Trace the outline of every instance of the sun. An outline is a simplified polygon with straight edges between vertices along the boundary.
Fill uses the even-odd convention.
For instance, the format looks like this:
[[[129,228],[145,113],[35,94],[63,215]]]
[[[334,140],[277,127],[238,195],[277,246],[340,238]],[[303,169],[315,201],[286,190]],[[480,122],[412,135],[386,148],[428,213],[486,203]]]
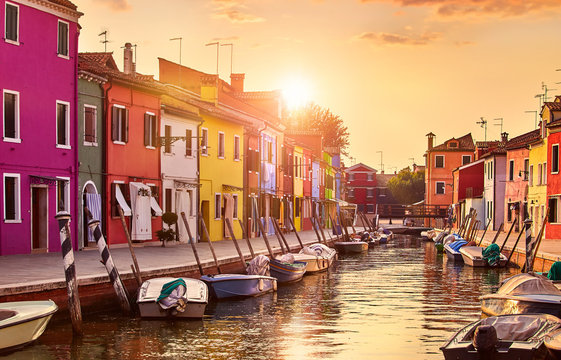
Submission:
[[[311,92],[309,83],[305,79],[301,78],[291,78],[293,79],[288,79],[282,89],[283,98],[288,109],[291,111],[303,106],[310,101],[310,96]]]

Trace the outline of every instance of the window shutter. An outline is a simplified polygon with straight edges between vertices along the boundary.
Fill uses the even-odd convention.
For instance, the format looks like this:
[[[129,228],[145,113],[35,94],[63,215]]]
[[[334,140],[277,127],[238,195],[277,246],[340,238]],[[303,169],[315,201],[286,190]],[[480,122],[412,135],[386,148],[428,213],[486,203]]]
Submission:
[[[150,116],[152,121],[151,120],[152,132],[152,146],[155,146],[155,148],[158,144],[158,129],[157,122],[158,124],[157,118],[155,115],[154,116]]]
[[[150,115],[148,114],[144,114],[144,145],[147,146],[151,145],[150,142],[151,138],[150,137],[151,126],[150,121]]]
[[[186,131],[186,156],[192,156],[192,130],[188,129]]]
[[[124,123],[125,125],[124,138],[124,142],[127,143],[128,143],[129,137],[129,109],[125,109],[125,119]]]
[[[119,125],[118,121],[119,113],[119,108],[113,106],[112,111],[112,140],[114,141],[118,141],[118,135]]]

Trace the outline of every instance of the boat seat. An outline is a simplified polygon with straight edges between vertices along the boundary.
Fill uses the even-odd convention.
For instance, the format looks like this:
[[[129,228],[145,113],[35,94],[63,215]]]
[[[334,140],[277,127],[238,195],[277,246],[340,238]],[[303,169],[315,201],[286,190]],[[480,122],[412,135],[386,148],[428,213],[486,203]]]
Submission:
[[[13,317],[18,314],[16,311],[10,310],[0,309],[0,321],[2,321],[10,318]]]

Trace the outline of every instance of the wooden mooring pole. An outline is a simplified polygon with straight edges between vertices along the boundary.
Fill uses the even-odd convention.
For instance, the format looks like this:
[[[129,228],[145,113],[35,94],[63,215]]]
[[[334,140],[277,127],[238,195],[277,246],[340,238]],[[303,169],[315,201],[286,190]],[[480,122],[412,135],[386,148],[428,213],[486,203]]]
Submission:
[[[252,259],[255,258],[255,254],[248,235],[249,231],[246,232],[245,229],[243,221],[240,219],[238,220],[242,231],[242,235],[244,239],[245,239],[251,255]]]
[[[199,270],[201,276],[204,275],[203,268],[194,242],[196,240],[192,235],[190,228],[185,212],[181,212],[181,216],[182,218],[188,234],[189,240],[196,262],[198,266]]]
[[[222,273],[214,250],[210,236],[203,218],[202,218],[199,213],[199,222],[201,226],[208,241],[208,244],[212,254],[215,264],[218,273],[221,274]]]
[[[288,252],[290,253],[290,247],[286,238],[282,232],[279,224],[278,223],[276,218],[272,217],[271,218],[275,229],[280,236]]]
[[[292,230],[294,230],[295,235],[301,247],[302,250],[304,246],[302,241],[299,235],[294,226],[294,224],[291,218],[292,217],[288,217],[290,224],[292,228]]]
[[[76,335],[82,335],[82,318],[81,309],[78,291],[78,286],[76,278],[76,272],[75,263],[72,246],[71,235],[69,225],[71,217],[69,213],[65,211],[62,211],[57,213],[55,217],[58,222],[61,244],[61,248],[64,266],[65,276],[67,286],[68,300],[68,305],[70,313],[73,330]]]
[[[105,267],[118,299],[122,311],[126,314],[131,314],[131,307],[128,293],[122,281],[108,248],[100,227],[100,221],[96,219],[93,219],[88,222],[88,226],[92,232],[99,252],[101,257],[101,262]]]
[[[273,223],[274,231],[274,233],[277,239],[281,249],[281,253],[284,254],[290,252],[288,248],[287,247],[286,251],[282,240],[279,234],[279,231],[278,233],[276,227]],[[268,221],[271,219],[269,218],[263,218],[263,221],[267,220]]]
[[[236,237],[235,237],[233,229],[228,217],[225,217],[224,220],[226,224],[226,226],[231,236],[233,242],[238,253],[242,267],[245,270],[247,266],[245,262],[245,260],[238,243]]]
[[[271,259],[274,259],[274,254],[269,242],[268,238],[264,230],[264,228],[262,222],[261,223],[260,219],[256,219],[258,224],[259,229],[262,235],[268,251]]]
[[[118,204],[117,206],[122,224],[126,237],[128,243],[129,251],[130,251],[134,266],[131,265],[132,272],[136,279],[139,288],[142,284],[142,280],[139,267],[133,248],[130,234],[127,226],[122,208]]]

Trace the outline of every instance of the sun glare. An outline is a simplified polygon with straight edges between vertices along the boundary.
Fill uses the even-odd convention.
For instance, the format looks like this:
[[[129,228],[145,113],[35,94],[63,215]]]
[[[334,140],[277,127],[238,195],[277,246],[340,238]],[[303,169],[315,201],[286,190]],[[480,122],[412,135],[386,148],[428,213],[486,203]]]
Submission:
[[[310,87],[308,83],[303,79],[299,78],[294,78],[286,82],[283,88],[283,96],[286,104],[289,110],[293,110],[298,108],[304,105],[310,101]]]

